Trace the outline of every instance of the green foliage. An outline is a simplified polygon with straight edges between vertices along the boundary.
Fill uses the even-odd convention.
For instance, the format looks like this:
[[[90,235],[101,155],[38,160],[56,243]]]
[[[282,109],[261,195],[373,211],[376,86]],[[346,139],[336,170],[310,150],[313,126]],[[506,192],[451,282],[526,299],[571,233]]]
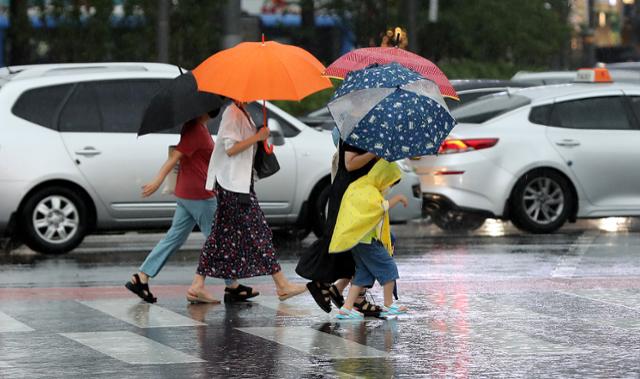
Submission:
[[[400,0],[360,0],[356,1],[342,0],[329,0],[325,6],[326,9],[338,15],[350,26],[356,37],[356,44],[358,47],[379,46],[382,35],[389,26],[395,26],[400,24],[401,13],[399,9],[401,2]],[[428,3],[428,1],[424,1],[416,0],[422,3]]]
[[[333,88],[328,88],[322,91],[313,94],[305,98],[298,102],[294,101],[274,101],[273,103],[294,116],[300,116],[326,106],[334,92],[336,88],[340,85],[342,81],[337,79],[331,79],[334,86]]]
[[[157,0],[128,0],[124,2],[124,18],[112,19],[113,0],[36,0],[31,4],[41,10],[48,9],[57,25],[46,25],[39,29],[31,28],[28,23],[20,24],[16,34],[29,41],[29,51],[24,63],[126,61],[156,61],[156,44]],[[181,0],[172,6],[170,13],[170,61],[188,68],[192,68],[219,49],[222,30],[221,20],[223,1]],[[83,4],[89,4],[92,11],[89,16],[81,11]],[[43,15],[43,22],[47,19]]]
[[[446,59],[461,59],[482,62],[508,62],[520,67],[541,66],[548,66],[552,58],[561,52],[568,42],[570,32],[567,20],[569,6],[567,0],[528,0],[512,1],[498,0],[449,0],[440,2],[441,6],[439,22],[433,24],[423,23],[419,33],[422,55],[432,57],[438,61]],[[426,20],[428,9],[422,8],[420,18]]]

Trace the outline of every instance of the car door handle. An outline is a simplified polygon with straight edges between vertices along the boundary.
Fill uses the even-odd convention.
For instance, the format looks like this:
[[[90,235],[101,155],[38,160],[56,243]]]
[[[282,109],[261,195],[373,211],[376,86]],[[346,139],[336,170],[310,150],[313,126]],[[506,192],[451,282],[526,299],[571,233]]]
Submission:
[[[101,152],[93,147],[87,146],[89,147],[86,147],[82,150],[74,152],[78,155],[87,156],[93,156],[101,154]]]
[[[580,142],[573,140],[566,139],[555,143],[557,144],[556,145],[563,147],[576,147],[580,145]]]

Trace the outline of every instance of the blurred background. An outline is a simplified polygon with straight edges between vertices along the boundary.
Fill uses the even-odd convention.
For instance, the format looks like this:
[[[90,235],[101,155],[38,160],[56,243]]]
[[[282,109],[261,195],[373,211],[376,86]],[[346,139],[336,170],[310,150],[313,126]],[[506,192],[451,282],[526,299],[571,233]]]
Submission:
[[[597,62],[615,62],[637,60],[640,29],[638,6],[634,0],[365,0],[359,1],[337,0],[206,0],[0,0],[0,66],[41,63],[120,61],[153,61],[173,63],[189,69],[213,53],[242,41],[257,41],[262,33],[269,39],[298,45],[313,53],[326,65],[353,48],[381,45],[386,30],[400,25],[407,34],[402,47],[434,61],[451,78],[509,78],[518,71],[562,70],[593,66]],[[299,115],[324,105],[328,94],[321,93],[299,104],[286,104],[287,111]]]

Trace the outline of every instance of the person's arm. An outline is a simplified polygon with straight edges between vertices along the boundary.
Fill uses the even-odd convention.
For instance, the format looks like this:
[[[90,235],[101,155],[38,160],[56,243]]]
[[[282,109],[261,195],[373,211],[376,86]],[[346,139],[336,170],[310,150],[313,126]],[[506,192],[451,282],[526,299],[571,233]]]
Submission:
[[[171,170],[173,169],[183,155],[181,152],[176,149],[174,149],[168,158],[162,166],[153,181],[147,184],[142,187],[142,197],[148,197],[155,193]]]
[[[231,157],[240,153],[246,150],[258,142],[266,140],[269,136],[270,132],[268,128],[264,127],[258,130],[256,134],[242,141],[236,143],[231,147],[226,150],[227,156]]]
[[[399,194],[392,197],[389,201],[389,209],[391,209],[395,207],[398,203],[402,203],[405,208],[408,206],[408,200],[406,196],[401,194]]]
[[[376,157],[375,154],[368,152],[363,154],[359,154],[355,152],[349,151],[345,151],[345,166],[347,171],[351,172],[359,169],[363,167],[373,159]]]

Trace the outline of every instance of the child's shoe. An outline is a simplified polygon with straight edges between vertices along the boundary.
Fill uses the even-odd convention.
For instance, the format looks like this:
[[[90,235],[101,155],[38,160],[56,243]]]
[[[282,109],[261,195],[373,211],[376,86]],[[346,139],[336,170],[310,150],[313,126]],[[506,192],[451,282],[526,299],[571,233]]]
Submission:
[[[396,304],[393,304],[389,307],[383,307],[383,312],[379,313],[381,317],[394,317],[399,315],[406,314],[408,310],[405,306],[401,306]]]
[[[349,310],[343,306],[339,310],[337,315],[336,316],[337,319],[346,320],[364,320],[364,318],[363,314],[359,312],[354,309]]]

